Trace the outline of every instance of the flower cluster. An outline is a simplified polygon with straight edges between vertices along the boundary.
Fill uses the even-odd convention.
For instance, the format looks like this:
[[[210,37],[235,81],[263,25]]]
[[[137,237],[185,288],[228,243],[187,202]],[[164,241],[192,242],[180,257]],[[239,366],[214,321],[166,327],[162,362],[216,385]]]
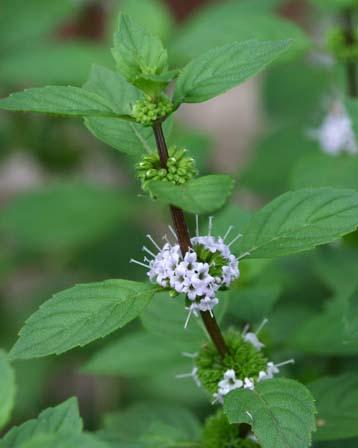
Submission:
[[[169,156],[166,169],[161,167],[159,156],[156,152],[145,156],[143,158],[136,166],[137,172],[137,176],[141,181],[142,187],[144,191],[147,191],[147,185],[149,181],[156,180],[168,181],[176,185],[184,184],[195,176],[197,172],[194,159],[187,156],[187,150],[183,148],[178,148],[174,146],[169,149]]]
[[[235,424],[230,424],[223,411],[220,409],[216,414],[211,416],[206,420],[202,438],[202,442],[201,446],[207,448],[259,448],[260,446],[255,438],[252,434],[249,434],[244,438],[240,436],[239,429],[239,425]]]
[[[231,254],[230,247],[241,235],[237,236],[231,243],[225,245],[225,240],[232,228],[229,229],[224,238],[211,236],[212,217],[209,219],[209,236],[199,236],[197,227],[197,235],[191,239],[192,248],[183,257],[178,243],[173,244],[168,241],[161,249],[148,234],[148,237],[160,252],[154,254],[147,248],[143,246],[143,250],[153,258],[144,260],[147,264],[131,260],[148,268],[148,276],[151,281],[170,291],[171,295],[185,294],[187,299],[187,308],[189,312],[187,323],[192,312],[196,314],[200,311],[210,311],[218,304],[217,291],[228,288],[233,281],[240,276],[238,258]],[[175,231],[170,227],[174,237]]]
[[[135,120],[145,126],[149,126],[153,125],[157,121],[165,117],[173,111],[173,104],[170,99],[165,96],[161,96],[159,99],[150,97],[149,96],[142,100],[138,100],[133,106],[132,115]]]
[[[343,106],[340,102],[336,102],[332,109],[326,117],[320,128],[311,133],[312,137],[318,140],[323,151],[332,155],[337,155],[346,152],[352,154],[358,153],[358,147],[355,139],[351,121]]]
[[[227,333],[225,338],[228,349],[228,354],[222,359],[212,343],[205,345],[195,357],[195,365],[191,373],[187,375],[178,375],[178,378],[193,377],[196,383],[205,387],[213,395],[213,403],[217,403],[222,404],[226,395],[236,389],[246,389],[253,390],[256,384],[262,381],[271,379],[280,371],[279,367],[294,362],[291,360],[278,364],[267,360],[261,350],[264,346],[257,336],[267,321],[265,320],[256,333],[244,331],[242,334],[232,330]]]

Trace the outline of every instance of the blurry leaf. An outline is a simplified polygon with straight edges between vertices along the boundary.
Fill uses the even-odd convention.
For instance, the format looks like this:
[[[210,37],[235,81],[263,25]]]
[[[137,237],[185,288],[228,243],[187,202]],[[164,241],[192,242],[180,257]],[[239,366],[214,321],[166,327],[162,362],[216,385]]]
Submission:
[[[179,343],[187,344],[187,349],[189,352],[192,346],[196,350],[198,345],[204,340],[204,331],[200,328],[198,319],[193,318],[184,332],[184,326],[188,313],[185,309],[184,301],[182,297],[172,298],[167,294],[157,294],[149,305],[141,315],[141,319],[144,326],[151,333]]]
[[[61,433],[59,434],[39,434],[29,441],[28,441],[21,445],[21,448],[75,448],[109,448],[109,445],[90,434],[71,434]]]
[[[257,40],[251,40],[244,42],[236,42],[217,48],[210,50],[201,56],[191,61],[181,72],[177,80],[173,99],[176,104],[203,102],[221,94],[260,72],[287,49],[289,45],[289,41],[275,41],[261,42]]]
[[[358,132],[358,100],[356,99],[349,98],[347,99],[346,99],[344,104],[351,119],[354,132],[356,135]]]
[[[89,70],[94,61],[107,65],[111,64],[111,59],[109,51],[103,46],[86,42],[78,41],[54,42],[35,47],[30,50],[18,51],[1,56],[2,64],[2,68],[0,72],[0,80],[4,83],[12,85],[19,84],[29,85],[60,84],[68,84],[81,86],[87,78]]]
[[[328,440],[347,439],[358,436],[358,409],[357,405],[358,399],[358,377],[354,374],[346,374],[336,377],[328,377],[322,378],[309,385],[310,389],[316,400],[318,411],[318,430],[314,437],[318,441]]]
[[[84,372],[99,375],[119,375],[137,377],[148,376],[158,374],[164,367],[172,365],[176,361],[181,359],[181,352],[175,344],[175,341],[149,334],[142,331],[127,335],[116,340],[98,351],[82,369]]]
[[[137,282],[122,280],[108,280],[102,282],[78,285],[72,288],[56,294],[39,308],[26,322],[20,333],[20,337],[12,349],[10,355],[14,359],[28,359],[62,353],[78,346],[83,346],[99,338],[103,338],[117,329],[122,327],[139,315],[151,300],[156,290],[152,285]]]
[[[15,392],[16,394],[15,376],[14,371],[12,367],[9,362],[7,355],[4,351],[0,350],[0,429],[2,429],[8,421],[15,403]]]
[[[309,154],[316,149],[317,144],[306,137],[302,129],[297,129],[297,124],[293,127],[281,129],[259,141],[254,158],[242,172],[239,179],[240,185],[244,186],[265,197],[273,197],[289,190],[291,173],[297,161],[302,158],[305,154]]]
[[[250,0],[240,1],[235,0],[211,5],[205,9],[200,10],[180,28],[169,51],[174,63],[179,64],[185,63],[210,49],[236,41],[240,42],[251,39],[268,40],[292,39],[292,45],[284,58],[296,56],[297,53],[306,50],[310,45],[309,39],[301,29],[294,23],[271,14],[267,11],[272,8],[268,1],[258,0]]]
[[[123,218],[128,219],[129,205],[127,199],[118,192],[84,184],[56,184],[47,188],[22,194],[14,198],[0,211],[0,231],[8,238],[12,238],[17,246],[37,251],[43,251],[57,250],[64,251],[81,247],[107,235],[118,223],[119,219]]]
[[[0,51],[10,51],[12,47],[17,45],[21,47],[38,38],[43,34],[53,32],[54,28],[59,25],[67,18],[74,14],[78,7],[72,0],[25,0],[1,0],[0,31]]]
[[[120,10],[132,18],[149,33],[155,35],[164,40],[168,38],[171,31],[174,25],[174,21],[172,17],[169,9],[165,2],[160,0],[121,0],[120,5]]]
[[[49,408],[40,413],[37,419],[33,419],[26,422],[19,426],[13,427],[0,441],[0,448],[22,448],[25,443],[39,435],[48,434],[78,434],[81,432],[83,424],[79,413],[77,400],[75,398],[71,398],[53,408]]]
[[[110,102],[96,94],[80,88],[70,86],[66,87],[60,86],[49,86],[41,88],[34,88],[11,94],[8,98],[0,99],[0,109],[13,111],[34,112],[60,115],[77,116],[85,116],[89,115],[102,116],[115,116],[117,115],[111,106]]]
[[[355,289],[352,295],[348,298],[347,308],[343,318],[344,318],[344,328],[345,342],[353,343],[357,344],[358,340],[358,289]],[[358,436],[358,432],[356,435]]]
[[[346,310],[346,300],[340,297],[333,300],[320,312],[307,319],[297,330],[290,341],[290,346],[305,353],[316,354],[323,356],[346,356],[358,354],[358,347],[356,343],[346,343],[345,341],[343,317]]]
[[[143,74],[160,74],[167,69],[167,53],[162,44],[158,38],[149,34],[130,19],[127,15],[121,14],[119,20],[119,27],[114,36],[114,47],[112,51],[119,71],[130,81],[135,81],[137,76]]]
[[[244,389],[236,390],[227,395],[224,406],[224,411],[231,423],[245,423],[251,425],[254,433],[263,448],[308,448],[311,444],[311,434],[315,429],[315,411],[314,400],[307,388],[298,382],[287,379],[273,379],[256,384],[254,391]]]
[[[152,194],[162,202],[179,207],[188,212],[200,214],[211,212],[216,210],[222,207],[232,192],[234,187],[234,182],[233,178],[227,175],[210,175],[193,179],[182,185],[175,185],[169,182],[159,181],[152,181],[148,183],[148,188]]]
[[[108,101],[114,111],[120,115],[130,115],[135,102],[142,97],[141,92],[132,85],[126,81],[127,80],[118,73],[98,65],[94,65],[91,70],[88,81],[85,84],[83,88],[96,94]]]
[[[133,405],[125,411],[109,414],[105,417],[104,430],[99,433],[102,439],[108,438],[116,440],[118,444],[125,443],[123,446],[132,446],[127,444],[137,442],[132,447],[143,447],[154,448],[159,446],[164,448],[175,447],[177,443],[197,439],[200,434],[200,427],[199,423],[193,415],[188,411],[177,406],[171,406],[161,405],[157,402],[140,403]],[[168,429],[174,435],[174,439],[169,437],[168,444],[162,444],[160,438],[162,428]],[[180,440],[174,440],[177,436]],[[154,445],[152,445],[151,440],[153,441]]]
[[[291,184],[294,189],[310,187],[309,188],[325,187],[348,188],[358,190],[358,157],[345,155],[339,156],[332,156],[321,153],[309,155],[299,160],[294,169],[292,175]]]
[[[333,10],[345,9],[356,5],[356,0],[309,0],[312,4],[316,5],[322,8],[322,9]]]
[[[352,190],[343,190],[326,188],[306,189],[285,193],[254,214],[245,231],[243,237],[238,244],[242,254],[247,253],[256,258],[268,258],[286,255],[311,249],[318,245],[327,243],[335,240],[357,228],[358,224],[358,193]]]

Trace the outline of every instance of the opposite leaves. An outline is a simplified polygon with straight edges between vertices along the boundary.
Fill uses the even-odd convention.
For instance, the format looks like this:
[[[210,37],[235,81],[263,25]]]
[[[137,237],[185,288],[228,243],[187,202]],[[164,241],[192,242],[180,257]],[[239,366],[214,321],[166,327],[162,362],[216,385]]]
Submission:
[[[15,381],[15,376],[14,371],[9,362],[7,355],[4,351],[0,350],[0,429],[2,429],[6,423],[7,423],[14,405],[15,394],[16,390]]]
[[[150,301],[156,290],[154,286],[132,281],[120,280],[108,280],[103,282],[79,285],[54,295],[51,299],[44,303],[28,320],[20,332],[20,337],[11,351],[10,356],[14,359],[27,359],[63,353],[77,346],[83,346],[99,338],[106,336],[115,330],[123,326],[138,316]]]
[[[244,42],[239,42],[231,43],[221,47],[210,50],[203,55],[190,62],[184,69],[178,78],[174,95],[174,102],[178,105],[182,103],[192,103],[203,102],[224,92],[243,82],[252,76],[256,75],[287,49],[290,43],[290,40],[261,42],[256,40],[251,40]]]
[[[240,389],[232,392],[225,398],[224,411],[231,423],[245,423],[251,425],[254,433],[263,448],[308,448],[311,443],[311,434],[315,429],[315,413],[314,400],[307,388],[298,382],[287,379],[275,379],[262,382],[256,385],[255,390]]]
[[[305,189],[286,193],[276,199],[255,214],[248,224],[240,245],[240,252],[249,253],[252,257],[261,258],[268,258],[286,255],[311,249],[318,245],[331,242],[356,229],[358,225],[358,193],[353,190],[327,188]]]

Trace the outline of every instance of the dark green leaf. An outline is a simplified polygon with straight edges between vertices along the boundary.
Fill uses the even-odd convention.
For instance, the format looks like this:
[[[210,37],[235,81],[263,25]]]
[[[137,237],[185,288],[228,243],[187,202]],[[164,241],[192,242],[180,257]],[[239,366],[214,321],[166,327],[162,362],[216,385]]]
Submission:
[[[148,304],[152,298],[156,290],[152,285],[137,282],[122,280],[108,280],[103,282],[79,285],[56,294],[39,308],[28,320],[20,332],[20,337],[12,349],[10,355],[14,359],[26,359],[62,353],[75,347],[85,345],[95,340],[106,336],[129,322],[138,316]]]

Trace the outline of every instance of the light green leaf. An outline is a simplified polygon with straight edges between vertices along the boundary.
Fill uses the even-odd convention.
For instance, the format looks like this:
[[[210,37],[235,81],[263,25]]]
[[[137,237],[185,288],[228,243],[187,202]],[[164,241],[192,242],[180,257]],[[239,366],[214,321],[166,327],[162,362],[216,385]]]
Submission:
[[[274,1],[260,0],[231,0],[219,3],[214,3],[205,8],[202,8],[181,26],[174,37],[169,53],[174,63],[181,65],[213,48],[234,42],[241,42],[252,39],[258,39],[263,41],[272,40],[293,39],[289,51],[281,58],[292,58],[303,52],[310,46],[310,42],[305,32],[294,23],[277,16],[269,11],[273,6]]]
[[[86,364],[82,370],[87,373],[102,375],[119,375],[137,377],[149,376],[160,373],[163,368],[170,366],[177,361],[181,359],[181,351],[175,343],[175,341],[153,335],[146,332],[140,331],[123,337],[111,343],[96,353]]]
[[[129,83],[128,83],[126,79],[119,74],[102,66],[94,65],[91,70],[89,78],[83,88],[98,95],[107,100],[113,110],[120,115],[130,115],[135,102],[143,96],[139,90]]]
[[[109,448],[109,445],[90,434],[71,434],[62,433],[58,434],[40,434],[28,441],[21,445],[21,448],[75,448]]]
[[[112,231],[122,219],[128,219],[131,206],[128,199],[116,191],[83,184],[55,184],[46,188],[28,192],[20,195],[11,200],[0,212],[0,233],[10,240],[14,241],[17,246],[36,251],[63,251],[77,249],[104,237]]]
[[[292,174],[291,185],[293,189],[306,188],[330,187],[339,188],[346,188],[358,190],[358,157],[346,155],[338,156],[332,156],[322,153],[310,155],[302,158],[296,165]]]
[[[290,41],[271,41],[263,42],[255,40],[231,43],[222,47],[216,48],[211,50],[190,62],[183,70],[177,80],[173,101],[178,105],[182,103],[193,103],[202,102],[221,94],[260,72],[275,59],[283,53],[289,47]]]
[[[227,175],[209,175],[194,179],[182,185],[175,185],[168,182],[158,181],[153,181],[148,184],[148,188],[154,196],[164,203],[173,205],[179,207],[188,212],[200,214],[214,211],[222,207],[232,192],[234,187],[234,182],[233,178]]]
[[[38,46],[31,48],[31,52],[27,49],[21,49],[15,52],[7,53],[1,55],[2,63],[2,69],[0,72],[0,79],[3,83],[11,85],[42,86],[48,84],[72,85],[81,86],[88,77],[88,73],[94,61],[98,63],[108,65],[112,63],[110,55],[108,51],[104,46],[84,41],[66,41],[64,42],[47,42]]]
[[[79,285],[56,294],[39,308],[28,320],[20,332],[20,336],[9,355],[14,359],[27,359],[63,353],[77,346],[83,346],[99,338],[105,337],[117,329],[122,327],[139,315],[151,300],[156,290],[152,285],[137,282],[122,280],[109,280],[102,282]]]
[[[322,441],[353,438],[358,436],[358,409],[357,405],[358,399],[358,379],[356,374],[345,374],[337,377],[328,377],[322,378],[310,384],[309,387],[317,402],[318,416],[318,430],[314,437],[315,440]]]
[[[358,227],[358,193],[352,190],[325,188],[318,189],[304,189],[286,193],[277,198],[256,213],[252,218],[243,234],[242,240],[238,243],[241,253],[247,253],[256,258],[269,258],[291,254],[311,249],[318,245],[327,243],[338,239],[342,236],[351,232]]]
[[[107,118],[89,117],[85,119],[85,124],[88,130],[97,138],[115,149],[137,158],[143,156],[143,153],[148,153],[156,151],[156,144],[152,128],[143,126],[139,124],[130,121],[113,118]],[[170,137],[173,121],[170,117],[163,123],[163,129],[166,139]]]
[[[34,88],[11,94],[9,97],[0,100],[0,109],[15,111],[34,112],[61,115],[76,116],[86,116],[90,115],[101,116],[115,116],[117,115],[111,106],[110,102],[96,94],[80,88],[70,86],[66,87],[62,86],[49,86],[41,88]]]
[[[0,448],[22,448],[25,443],[39,435],[48,434],[79,434],[82,430],[83,423],[79,414],[77,399],[75,398],[71,398],[66,401],[53,408],[49,408],[40,413],[37,419],[33,419],[26,422],[19,426],[13,427],[0,441]]]
[[[254,433],[263,448],[308,448],[311,443],[311,434],[315,429],[315,411],[314,400],[307,388],[298,382],[287,379],[274,379],[259,383],[255,386],[255,390],[251,391],[246,389],[236,390],[232,392],[225,398],[224,411],[231,423],[245,423],[251,425]]]
[[[162,44],[158,38],[149,34],[130,19],[127,15],[121,14],[119,20],[119,27],[114,36],[114,47],[112,52],[118,68],[125,78],[133,83],[140,74],[160,74],[167,70],[167,53]]]
[[[13,369],[9,362],[7,355],[3,350],[0,350],[0,429],[2,429],[9,419],[15,402],[16,385],[15,384],[15,374]]]

